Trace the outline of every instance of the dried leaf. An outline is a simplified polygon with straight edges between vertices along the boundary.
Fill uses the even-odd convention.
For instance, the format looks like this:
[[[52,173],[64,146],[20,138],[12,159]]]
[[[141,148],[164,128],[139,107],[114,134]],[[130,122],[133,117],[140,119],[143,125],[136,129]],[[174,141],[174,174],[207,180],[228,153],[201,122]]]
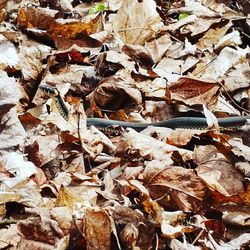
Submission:
[[[207,195],[207,189],[199,177],[197,177],[193,170],[185,169],[186,168],[172,166],[167,168],[159,173],[155,176],[148,182],[147,186],[150,190],[150,192],[156,199],[161,197],[167,193],[170,195],[170,203],[174,202],[180,210],[187,211],[198,211],[202,207]]]
[[[122,1],[122,4],[117,13],[115,21],[113,23],[114,31],[120,35],[122,39],[125,44],[134,44],[143,45],[146,40],[154,34],[158,30],[160,26],[160,18],[155,8],[156,4],[153,0],[148,0],[147,2],[143,1],[137,2],[139,1],[124,0],[126,1]]]
[[[90,208],[86,210],[86,214],[84,220],[84,230],[85,232],[87,245],[87,249],[110,249],[111,245],[111,224],[108,216],[106,212],[100,209],[96,208]]]
[[[214,146],[200,146],[196,148],[194,152],[195,156],[195,160],[198,165],[196,169],[198,176],[203,179],[204,183],[213,190],[216,190],[226,196],[229,196],[244,190],[243,183],[243,176],[236,171],[231,163],[221,154],[218,151]]]
[[[174,83],[166,89],[166,98],[168,101],[177,102],[175,101],[180,102],[190,106],[195,105],[202,105],[204,104],[211,108],[216,104],[218,97],[218,92],[220,88],[219,84],[217,82],[213,81],[204,81],[192,78],[185,77],[181,77],[178,81]]]

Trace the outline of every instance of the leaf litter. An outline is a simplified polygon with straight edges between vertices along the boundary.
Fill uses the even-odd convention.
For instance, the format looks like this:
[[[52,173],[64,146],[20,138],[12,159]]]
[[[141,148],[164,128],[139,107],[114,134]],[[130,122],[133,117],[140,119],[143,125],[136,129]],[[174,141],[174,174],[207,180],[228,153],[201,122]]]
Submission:
[[[93,1],[62,0],[50,1],[10,1],[0,2],[0,172],[0,249],[8,249],[210,249],[248,249],[250,245],[249,223],[250,189],[250,121],[240,130],[222,130],[218,125],[217,118],[249,114],[250,105],[249,28],[250,1],[198,1],[194,0],[150,1],[115,0]],[[140,133],[132,129],[110,128],[103,130],[86,126],[86,118],[91,117],[140,122],[155,122],[178,116],[202,116],[206,117],[208,126],[205,130],[159,128],[150,126]],[[69,118],[66,122],[58,111],[53,100],[38,88],[44,84],[57,88],[69,111]]]

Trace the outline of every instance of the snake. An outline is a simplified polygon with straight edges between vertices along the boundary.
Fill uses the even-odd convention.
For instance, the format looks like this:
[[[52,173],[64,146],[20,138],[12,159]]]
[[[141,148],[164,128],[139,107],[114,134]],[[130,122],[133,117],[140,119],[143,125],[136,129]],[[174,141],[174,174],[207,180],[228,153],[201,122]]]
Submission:
[[[87,118],[87,126],[89,127],[93,125],[101,130],[105,130],[107,128],[114,126],[123,127],[124,129],[128,128],[132,128],[137,131],[141,131],[149,126],[162,127],[170,128],[175,129],[179,128],[186,129],[207,129],[208,125],[207,126],[207,121],[205,117],[174,117],[176,118],[171,118],[162,121],[149,123],[129,122],[125,121],[113,120],[101,118]],[[46,85],[42,85],[38,87],[40,87],[41,91],[53,99],[54,103],[62,117],[67,121],[69,120],[69,113],[68,109],[63,100],[57,88]],[[245,116],[237,116],[221,118],[217,118],[219,128],[226,129],[239,129],[245,125],[248,119],[250,119],[250,115]]]

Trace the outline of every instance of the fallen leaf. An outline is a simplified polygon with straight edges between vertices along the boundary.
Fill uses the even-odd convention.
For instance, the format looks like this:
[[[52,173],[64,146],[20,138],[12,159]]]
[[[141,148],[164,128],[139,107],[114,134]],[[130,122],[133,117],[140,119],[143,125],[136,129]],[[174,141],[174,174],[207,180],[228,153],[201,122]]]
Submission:
[[[204,182],[207,186],[213,190],[216,190],[226,196],[229,196],[235,194],[244,190],[243,183],[243,176],[236,171],[231,163],[213,146],[206,145],[208,146],[199,146],[195,148],[194,155],[195,155],[194,159],[198,166],[196,169],[198,175]]]
[[[197,211],[201,209],[204,201],[208,196],[207,189],[200,178],[195,174],[193,170],[180,167],[172,166],[163,170],[153,177],[147,184],[148,189],[149,189],[152,196],[157,199],[168,193],[170,197],[169,205],[175,206],[179,209],[185,211]],[[166,203],[164,204],[164,200],[162,200],[163,204],[167,205]]]
[[[89,208],[86,210],[86,214],[84,218],[84,233],[86,238],[87,246],[88,249],[110,249],[111,245],[111,225],[110,220],[106,212],[105,211],[98,208]]]
[[[160,17],[157,12],[155,7],[156,5],[154,1],[150,0],[147,3],[143,1],[141,2],[136,1],[136,2],[130,0],[121,1],[123,2],[117,13],[116,19],[113,23],[113,27],[114,31],[120,35],[122,39],[125,44],[134,44],[143,45],[145,41],[155,33],[161,27],[160,21]]]
[[[73,207],[75,203],[80,202],[82,202],[81,201],[80,197],[77,197],[73,195],[64,185],[61,185],[55,204],[59,207],[62,206],[68,206],[66,207],[71,208]]]
[[[137,89],[133,87],[132,83],[127,83],[127,82],[115,77],[110,77],[102,81],[92,94],[93,97],[92,97],[95,101],[95,103],[107,109],[115,110],[121,107],[127,103],[132,104],[140,104],[142,101],[141,93]]]
[[[187,77],[181,77],[178,81],[167,87],[166,92],[166,98],[168,101],[175,102],[180,102],[190,106],[195,105],[201,105],[206,104],[209,108],[213,108],[214,106],[217,102],[218,96],[218,92],[220,88],[220,86],[217,82],[213,81],[205,81]]]

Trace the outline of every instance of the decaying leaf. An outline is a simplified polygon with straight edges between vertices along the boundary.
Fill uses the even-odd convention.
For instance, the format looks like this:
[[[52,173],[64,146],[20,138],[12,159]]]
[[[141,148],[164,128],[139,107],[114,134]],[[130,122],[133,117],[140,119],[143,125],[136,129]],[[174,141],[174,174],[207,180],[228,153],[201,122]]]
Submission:
[[[202,208],[203,203],[207,196],[207,189],[200,178],[196,176],[193,170],[185,169],[181,167],[172,166],[167,168],[156,175],[147,183],[147,187],[150,189],[152,196],[156,199],[162,197],[167,193],[170,197],[169,201],[165,202],[165,198],[160,202],[166,206],[172,206],[177,207],[181,210],[186,211],[197,211]]]
[[[195,156],[195,160],[198,165],[196,169],[198,176],[203,179],[204,182],[211,188],[218,191],[224,195],[229,196],[244,190],[243,183],[243,176],[235,170],[232,164],[221,154],[218,151],[215,147],[211,146],[198,146],[194,152]]]
[[[178,81],[167,87],[166,92],[166,98],[168,101],[177,102],[175,101],[180,102],[190,106],[195,105],[202,105],[204,104],[211,108],[216,104],[218,97],[218,92],[220,88],[219,84],[217,82],[213,81],[204,81],[193,78],[185,77],[181,77]]]
[[[93,98],[97,104],[108,109],[115,110],[124,105],[129,101],[130,105],[135,104],[140,104],[142,100],[141,94],[137,89],[133,87],[132,83],[126,82],[121,79],[113,77],[111,77],[106,79],[102,82],[100,84],[95,90],[93,93]]]
[[[87,246],[88,249],[109,249],[111,246],[111,224],[108,216],[106,212],[100,209],[96,208],[91,208],[87,209],[84,221],[84,231],[86,236]]]

